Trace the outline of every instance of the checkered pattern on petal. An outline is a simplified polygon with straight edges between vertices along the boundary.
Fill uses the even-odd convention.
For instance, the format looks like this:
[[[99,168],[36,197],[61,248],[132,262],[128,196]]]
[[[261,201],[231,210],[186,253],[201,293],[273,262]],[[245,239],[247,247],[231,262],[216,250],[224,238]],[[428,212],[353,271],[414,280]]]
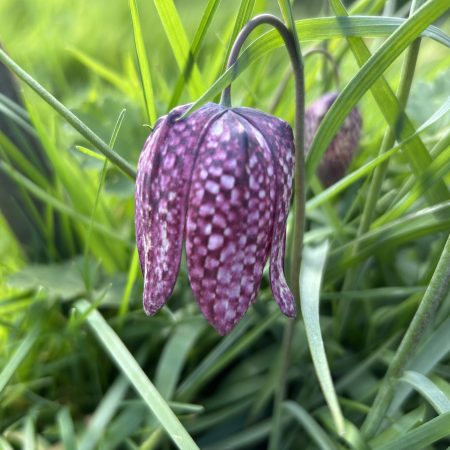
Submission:
[[[135,218],[138,249],[142,271],[144,276],[144,308],[147,314],[154,314],[162,307],[173,290],[179,269],[185,225],[187,194],[198,145],[202,137],[202,131],[213,117],[223,109],[217,105],[208,104],[192,114],[186,119],[178,119],[188,106],[178,107],[160,121],[157,128],[147,141],[139,160],[135,197],[136,214]]]
[[[267,143],[272,155],[275,170],[274,177],[276,182],[275,216],[271,241],[270,258],[270,278],[273,295],[282,312],[289,317],[295,317],[296,313],[295,301],[284,276],[284,264],[286,229],[286,223],[289,211],[294,171],[294,144],[292,130],[288,123],[277,118],[266,114],[260,111],[248,108],[237,109],[260,131]]]
[[[205,317],[222,335],[228,333],[237,323],[257,296],[264,266],[268,256],[274,214],[275,192],[274,166],[269,148],[261,133],[246,120],[233,110],[229,110],[212,124],[201,144],[193,173],[188,205],[186,243],[188,271],[193,292]]]

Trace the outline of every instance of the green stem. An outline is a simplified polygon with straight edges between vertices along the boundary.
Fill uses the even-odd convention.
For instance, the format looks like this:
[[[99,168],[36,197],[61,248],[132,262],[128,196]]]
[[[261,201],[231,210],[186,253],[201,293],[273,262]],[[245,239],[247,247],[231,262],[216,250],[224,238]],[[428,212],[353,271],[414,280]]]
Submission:
[[[311,56],[316,54],[320,54],[324,56],[325,65],[328,61],[332,65],[334,78],[337,91],[340,85],[340,81],[339,70],[337,62],[331,54],[326,49],[320,48],[314,48],[303,53],[303,60],[305,64],[307,58]],[[281,82],[274,95],[273,99],[269,108],[270,113],[273,114],[279,105],[282,99],[289,82],[292,75],[292,70],[293,69],[289,68],[284,75]]]
[[[362,431],[368,440],[374,436],[386,415],[388,409],[393,396],[393,389],[397,381],[401,376],[411,358],[415,353],[418,345],[426,332],[432,320],[439,305],[448,293],[450,281],[450,235],[449,235],[440,258],[425,294],[403,339],[388,369],[384,379],[371,408],[362,427]]]
[[[290,263],[289,284],[295,299],[298,309],[300,305],[300,296],[299,281],[304,230],[305,210],[305,171],[304,148],[304,125],[305,105],[303,61],[293,19],[289,21],[288,27],[277,17],[267,14],[262,14],[255,17],[244,26],[235,41],[227,65],[227,69],[235,64],[241,48],[249,34],[259,25],[266,24],[273,26],[280,34],[288,51],[292,65],[295,85],[295,165],[294,188],[294,227],[292,243],[290,250]],[[269,448],[277,448],[281,426],[282,402],[285,394],[286,374],[289,363],[289,358],[295,321],[291,320],[286,325],[284,334],[280,364],[279,384],[275,395],[274,410],[272,422],[272,430]],[[222,94],[221,104],[227,107],[231,107],[231,85],[227,85]]]
[[[25,71],[7,55],[5,51],[0,48],[0,60],[13,72],[28,85],[44,100],[80,133],[84,137],[96,147],[110,161],[132,179],[136,178],[136,171],[128,162],[115,152],[97,135],[83,122],[74,114],[68,109],[40,84]]]
[[[367,193],[366,199],[361,217],[356,239],[368,231],[372,222],[376,208],[376,205],[381,193],[381,189],[387,172],[389,160],[378,166],[374,171],[373,177]],[[421,39],[419,38],[411,44],[407,51],[403,65],[400,83],[397,92],[399,103],[401,108],[400,113],[401,115],[406,107],[413,79],[419,51]],[[342,307],[338,312],[335,328],[337,337],[341,336],[346,326],[351,304],[350,300],[341,303]],[[396,138],[396,129],[392,127],[388,127],[384,137],[379,151],[379,155],[383,154],[387,151],[394,145]],[[342,290],[353,290],[358,277],[359,269],[356,267],[347,272],[343,283]],[[357,244],[353,246],[352,253],[355,254],[360,250]],[[413,1],[410,14],[412,14],[417,6]],[[400,128],[402,123],[398,123]]]

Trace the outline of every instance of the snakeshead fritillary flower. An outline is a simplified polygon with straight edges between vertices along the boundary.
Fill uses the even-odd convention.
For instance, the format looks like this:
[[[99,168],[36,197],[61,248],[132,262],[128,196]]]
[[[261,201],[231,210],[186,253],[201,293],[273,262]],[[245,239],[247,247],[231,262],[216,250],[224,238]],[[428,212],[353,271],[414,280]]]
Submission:
[[[144,280],[144,309],[150,316],[160,309],[172,293],[179,269],[183,243],[185,239],[188,274],[193,293],[205,317],[222,335],[228,333],[242,317],[257,295],[265,264],[270,252],[270,279],[274,297],[284,315],[292,317],[296,314],[295,302],[284,278],[283,269],[286,224],[292,188],[294,153],[292,130],[287,123],[277,118],[249,108],[226,108],[220,105],[209,103],[186,118],[179,119],[189,105],[177,107],[159,121],[146,143],[139,160],[135,199],[136,212],[135,217],[137,243]]]
[[[340,180],[344,175],[357,149],[360,138],[362,123],[361,114],[356,106],[347,117],[339,131],[329,146],[317,170],[317,174],[323,185],[328,187]],[[338,96],[338,93],[328,93],[318,99],[306,110],[305,117],[305,151],[308,152],[316,132],[323,118]]]

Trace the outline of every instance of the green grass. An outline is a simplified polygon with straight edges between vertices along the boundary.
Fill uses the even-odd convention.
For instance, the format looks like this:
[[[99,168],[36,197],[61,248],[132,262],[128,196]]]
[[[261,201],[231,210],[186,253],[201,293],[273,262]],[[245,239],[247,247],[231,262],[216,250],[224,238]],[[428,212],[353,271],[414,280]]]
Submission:
[[[446,449],[450,444],[450,333],[449,256],[450,210],[449,121],[450,70],[448,2],[443,0],[415,1],[411,16],[408,2],[390,1],[391,17],[383,16],[384,0],[331,1],[328,14],[319,2],[287,1],[237,0],[94,2],[42,1],[0,1],[0,42],[9,55],[0,57],[21,79],[22,106],[6,98],[0,84],[0,126],[8,122],[8,133],[0,131],[0,449],[201,449],[350,449]],[[231,334],[222,338],[204,321],[191,294],[184,262],[173,295],[161,312],[149,319],[141,309],[142,283],[134,236],[134,174],[140,150],[156,119],[177,104],[193,102],[194,108],[217,97],[231,79],[233,104],[268,110],[277,97],[276,114],[294,124],[293,82],[278,90],[290,63],[276,31],[264,28],[252,34],[234,69],[223,71],[234,37],[249,18],[261,12],[274,13],[290,23],[292,13],[303,51],[326,44],[339,66],[342,91],[319,128],[306,166],[309,181],[324,151],[352,107],[358,103],[364,121],[360,149],[344,179],[324,190],[314,182],[306,204],[307,224],[301,284],[303,316],[293,325],[291,348],[282,337],[287,321],[276,307],[266,275],[256,302]],[[333,72],[318,55],[305,61],[306,104],[333,87]]]

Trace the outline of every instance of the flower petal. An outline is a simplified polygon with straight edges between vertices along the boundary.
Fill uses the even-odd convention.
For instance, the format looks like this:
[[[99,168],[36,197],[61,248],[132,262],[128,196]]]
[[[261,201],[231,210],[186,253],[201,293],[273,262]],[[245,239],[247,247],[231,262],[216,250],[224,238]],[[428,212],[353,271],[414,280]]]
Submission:
[[[238,108],[239,113],[246,117],[261,133],[266,141],[271,152],[274,163],[276,184],[275,217],[271,241],[270,258],[270,278],[273,295],[283,314],[290,317],[296,317],[296,308],[295,301],[284,276],[284,263],[286,228],[286,223],[288,215],[292,190],[294,163],[294,144],[292,130],[288,123],[277,118],[256,110],[248,108]]]
[[[193,170],[187,219],[186,244],[188,272],[194,296],[207,320],[223,335],[229,332],[242,317],[257,294],[261,280],[264,266],[268,256],[273,219],[275,195],[275,184],[270,175],[274,170],[271,154],[261,134],[244,119],[230,109],[212,124],[200,146],[197,161]]]
[[[222,108],[209,104],[195,112],[186,119],[177,120],[187,108],[188,104],[177,108],[161,121],[148,140],[139,159],[135,198],[136,212],[136,234],[141,265],[144,277],[144,309],[148,315],[156,313],[163,305],[172,292],[179,270],[185,226],[186,204],[192,170],[198,145],[203,129],[211,118]]]

